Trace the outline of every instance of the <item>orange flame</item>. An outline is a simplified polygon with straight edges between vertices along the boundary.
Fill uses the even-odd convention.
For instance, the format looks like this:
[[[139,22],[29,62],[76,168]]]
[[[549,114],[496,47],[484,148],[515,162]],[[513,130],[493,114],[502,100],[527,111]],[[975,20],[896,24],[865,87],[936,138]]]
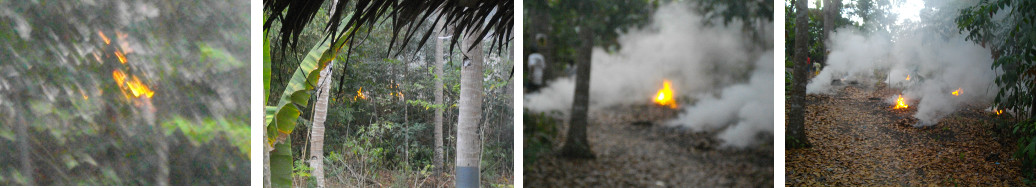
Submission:
[[[899,95],[898,99],[897,97],[896,106],[895,104],[894,109],[904,109],[908,108],[908,106],[905,102],[901,95]]]
[[[658,91],[658,92],[654,100],[655,103],[659,105],[668,107],[672,109],[673,109],[677,108],[677,104],[673,98],[673,92],[671,88],[671,84],[669,80],[664,80],[664,85],[662,89]]]
[[[123,64],[127,63],[125,55],[121,52],[117,50],[116,49],[115,54],[120,62]]]
[[[150,90],[147,85],[146,85],[135,76],[130,77],[131,79],[127,81],[127,75],[123,72],[117,69],[113,71],[113,78],[117,83],[120,89],[125,93],[127,92],[135,97],[139,97],[143,96],[146,98],[150,98],[154,95],[154,91]]]
[[[907,75],[905,80],[909,81],[910,79],[910,75],[909,74]]]
[[[951,94],[955,96],[959,96],[959,95],[962,90],[963,89],[959,88],[958,89],[952,92]]]
[[[357,91],[357,95],[353,98],[354,101],[357,100],[357,96],[358,97],[365,100],[366,99],[367,99],[365,95],[362,92],[362,87]]]
[[[106,44],[110,44],[110,40],[102,31],[98,31],[99,36],[103,39]]]

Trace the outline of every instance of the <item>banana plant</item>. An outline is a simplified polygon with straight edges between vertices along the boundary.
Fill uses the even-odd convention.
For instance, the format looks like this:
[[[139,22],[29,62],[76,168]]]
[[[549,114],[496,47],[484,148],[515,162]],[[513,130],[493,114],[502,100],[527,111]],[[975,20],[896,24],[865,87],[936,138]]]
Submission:
[[[304,59],[288,81],[277,105],[265,107],[265,113],[266,147],[273,148],[263,152],[270,152],[270,180],[273,187],[291,187],[292,160],[290,146],[290,135],[295,128],[298,119],[301,113],[300,109],[308,105],[311,94],[314,92],[320,78],[320,73],[346,44],[347,40],[338,40],[332,45],[329,40],[325,40],[310,49]],[[269,70],[264,64],[264,76],[269,75]],[[269,89],[269,83],[264,79],[264,89]],[[268,55],[269,51],[264,49],[264,56]]]

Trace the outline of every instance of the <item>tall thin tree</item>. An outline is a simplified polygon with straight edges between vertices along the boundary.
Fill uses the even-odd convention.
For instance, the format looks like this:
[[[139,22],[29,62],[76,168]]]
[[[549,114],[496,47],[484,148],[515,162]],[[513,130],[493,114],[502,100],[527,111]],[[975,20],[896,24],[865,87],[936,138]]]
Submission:
[[[435,41],[435,76],[434,97],[436,108],[435,107],[434,122],[435,125],[434,130],[434,153],[433,163],[436,172],[441,172],[443,168],[444,157],[443,133],[443,113],[444,109],[443,100],[443,81],[444,53],[442,40],[444,37],[444,31],[440,30],[437,34]]]
[[[334,63],[334,59],[321,72],[317,87],[316,89],[317,95],[316,103],[313,108],[313,125],[311,129],[310,151],[309,162],[312,169],[312,175],[316,182],[317,187],[321,188],[325,187],[323,164],[323,147],[326,115],[329,95],[329,90],[331,86],[332,79],[332,68]]]
[[[477,31],[467,30],[465,34],[465,39],[462,46],[465,58],[461,70],[461,92],[459,102],[459,107],[456,154],[456,187],[467,188],[480,187],[479,168],[481,150],[479,130],[480,119],[482,115],[482,107],[483,54],[481,44],[477,43],[479,36]]]

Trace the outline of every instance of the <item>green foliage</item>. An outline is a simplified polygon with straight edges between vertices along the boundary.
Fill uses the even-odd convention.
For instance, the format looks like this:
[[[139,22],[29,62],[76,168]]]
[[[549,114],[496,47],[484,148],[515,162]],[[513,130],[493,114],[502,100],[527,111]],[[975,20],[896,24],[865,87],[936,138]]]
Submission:
[[[270,85],[272,66],[269,40],[266,36],[266,30],[264,30],[263,35],[263,76],[263,91],[264,95],[262,99],[265,100],[269,98],[270,90]],[[266,18],[264,14],[264,23]]]
[[[533,164],[541,154],[549,152],[554,149],[555,139],[558,133],[557,120],[550,116],[544,113],[533,113],[524,109],[523,114],[525,140],[525,148],[523,153],[524,163],[527,164]]]
[[[231,55],[225,50],[211,47],[210,45],[204,42],[197,42],[196,44],[199,51],[199,62],[205,62],[212,61],[211,63],[207,63],[208,66],[204,69],[214,70],[220,72],[227,71],[233,69],[240,68],[246,64],[242,62]]]
[[[962,9],[956,21],[961,32],[967,32],[966,39],[977,43],[991,49],[994,60],[991,68],[1004,71],[994,80],[999,88],[995,102],[996,106],[1019,112],[1029,111],[1030,117],[1036,104],[1034,89],[1036,86],[1036,45],[1036,17],[1036,1],[1020,0],[984,0],[973,6]]]
[[[238,148],[239,152],[242,157],[250,157],[250,127],[245,119],[209,118],[205,119],[200,122],[193,122],[180,116],[176,116],[160,124],[165,130],[166,136],[171,135],[178,130],[183,132],[187,137],[192,145],[197,146],[208,143],[215,138],[222,137]]]
[[[312,172],[312,168],[308,166],[307,162],[303,160],[299,160],[294,162],[295,164],[293,165],[292,174],[293,177],[308,178],[313,176],[308,172]]]
[[[1028,121],[1022,122],[1015,124],[1014,133],[1020,136],[1019,140],[1017,142],[1018,148],[1014,156],[1022,161],[1023,167],[1029,169],[1036,169],[1036,121],[1032,121]]]
[[[827,53],[825,44],[822,39],[823,31],[823,15],[821,10],[817,9],[809,9],[808,16],[807,37],[808,54],[807,56],[812,63],[821,63],[825,62]],[[785,6],[785,14],[791,16],[785,16],[785,52],[786,56],[790,61],[794,56],[794,45],[796,40],[798,40],[795,35],[796,29],[796,15],[794,6],[790,4]],[[794,62],[789,61],[785,63],[787,68],[791,68]],[[841,25],[836,24],[836,28]]]

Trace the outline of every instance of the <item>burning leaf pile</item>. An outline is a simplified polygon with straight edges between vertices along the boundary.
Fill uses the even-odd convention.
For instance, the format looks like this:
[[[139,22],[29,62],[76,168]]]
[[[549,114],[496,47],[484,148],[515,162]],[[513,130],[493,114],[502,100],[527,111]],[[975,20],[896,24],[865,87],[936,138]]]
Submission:
[[[903,97],[901,96],[903,95],[899,95],[897,99],[893,108],[894,109],[907,109],[908,107],[908,106],[905,102]]]
[[[1016,141],[1010,136],[1010,130],[997,128],[993,113],[985,112],[981,106],[967,107],[948,116],[935,126],[921,129],[896,124],[900,121],[917,121],[912,116],[914,109],[900,110],[888,110],[886,101],[873,99],[893,95],[901,91],[882,87],[871,92],[855,87],[845,87],[834,96],[807,95],[806,123],[805,128],[812,148],[786,150],[786,186],[1019,186],[1024,185],[1019,161],[1012,159]]]
[[[674,99],[674,94],[671,88],[671,82],[668,80],[664,80],[663,84],[663,88],[658,91],[654,100],[654,103],[663,106],[673,109],[675,109],[678,107],[675,100]]]

